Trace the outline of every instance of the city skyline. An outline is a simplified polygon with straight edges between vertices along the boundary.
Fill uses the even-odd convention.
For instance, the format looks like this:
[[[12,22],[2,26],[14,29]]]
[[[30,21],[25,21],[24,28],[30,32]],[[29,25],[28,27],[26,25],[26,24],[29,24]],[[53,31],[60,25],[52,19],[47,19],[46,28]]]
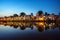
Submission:
[[[60,8],[58,7],[60,7],[59,3],[60,5],[60,0],[0,0],[0,17],[3,16],[9,16],[14,14],[18,14],[19,16],[19,13],[24,12],[28,15],[32,12],[35,16],[36,14],[36,12],[40,10],[42,10],[44,13],[47,12],[51,14],[52,13],[58,14],[60,12]]]

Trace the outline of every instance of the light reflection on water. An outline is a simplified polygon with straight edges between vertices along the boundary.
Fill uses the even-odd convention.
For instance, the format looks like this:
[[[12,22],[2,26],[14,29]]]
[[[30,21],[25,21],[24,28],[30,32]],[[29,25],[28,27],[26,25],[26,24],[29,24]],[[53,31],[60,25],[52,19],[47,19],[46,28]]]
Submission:
[[[24,39],[32,38],[30,39],[34,38],[35,40],[35,38],[40,39],[44,39],[42,38],[47,39],[47,38],[50,39],[50,38],[53,39],[51,38],[55,39],[57,35],[57,39],[60,35],[60,24],[56,23],[52,23],[44,22],[0,22],[0,38],[20,38],[21,39],[26,38]]]

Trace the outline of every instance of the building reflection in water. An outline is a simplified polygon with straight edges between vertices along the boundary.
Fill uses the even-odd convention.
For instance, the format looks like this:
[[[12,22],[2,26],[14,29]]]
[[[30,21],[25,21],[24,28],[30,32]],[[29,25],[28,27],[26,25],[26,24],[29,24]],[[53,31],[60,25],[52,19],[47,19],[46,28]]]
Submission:
[[[37,30],[41,32],[42,32],[49,29],[53,29],[57,27],[59,27],[60,29],[60,24],[56,23],[52,23],[44,22],[0,22],[0,25],[8,26],[7,25],[9,26],[17,29],[19,26],[21,30],[23,30],[27,28],[31,28],[32,31],[35,25],[37,29]],[[57,26],[57,24],[58,24],[58,25]]]
[[[42,22],[37,22],[36,25],[37,29],[41,32],[49,29],[54,29],[56,25],[54,24],[56,23],[52,23]]]

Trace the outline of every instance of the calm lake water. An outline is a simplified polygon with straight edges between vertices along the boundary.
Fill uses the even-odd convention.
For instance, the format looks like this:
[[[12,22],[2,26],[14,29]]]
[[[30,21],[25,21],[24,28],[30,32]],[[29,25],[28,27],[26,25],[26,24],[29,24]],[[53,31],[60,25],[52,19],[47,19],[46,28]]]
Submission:
[[[31,39],[35,40],[33,39],[39,40],[37,39],[42,40],[56,40],[60,39],[60,24],[59,23],[55,23],[41,22],[0,22],[0,39],[12,39],[19,40],[17,39],[26,40],[33,40]]]

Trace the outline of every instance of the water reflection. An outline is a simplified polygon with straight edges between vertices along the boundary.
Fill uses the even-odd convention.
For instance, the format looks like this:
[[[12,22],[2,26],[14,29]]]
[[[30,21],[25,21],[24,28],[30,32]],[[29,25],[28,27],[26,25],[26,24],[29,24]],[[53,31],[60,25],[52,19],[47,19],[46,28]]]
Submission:
[[[0,25],[8,26],[7,25],[16,29],[17,29],[19,26],[21,30],[23,30],[27,28],[31,28],[32,31],[34,27],[35,25],[37,29],[37,30],[41,32],[42,32],[49,29],[53,29],[57,27],[59,27],[60,29],[60,23],[54,23],[56,22],[51,23],[47,22],[0,22]]]

